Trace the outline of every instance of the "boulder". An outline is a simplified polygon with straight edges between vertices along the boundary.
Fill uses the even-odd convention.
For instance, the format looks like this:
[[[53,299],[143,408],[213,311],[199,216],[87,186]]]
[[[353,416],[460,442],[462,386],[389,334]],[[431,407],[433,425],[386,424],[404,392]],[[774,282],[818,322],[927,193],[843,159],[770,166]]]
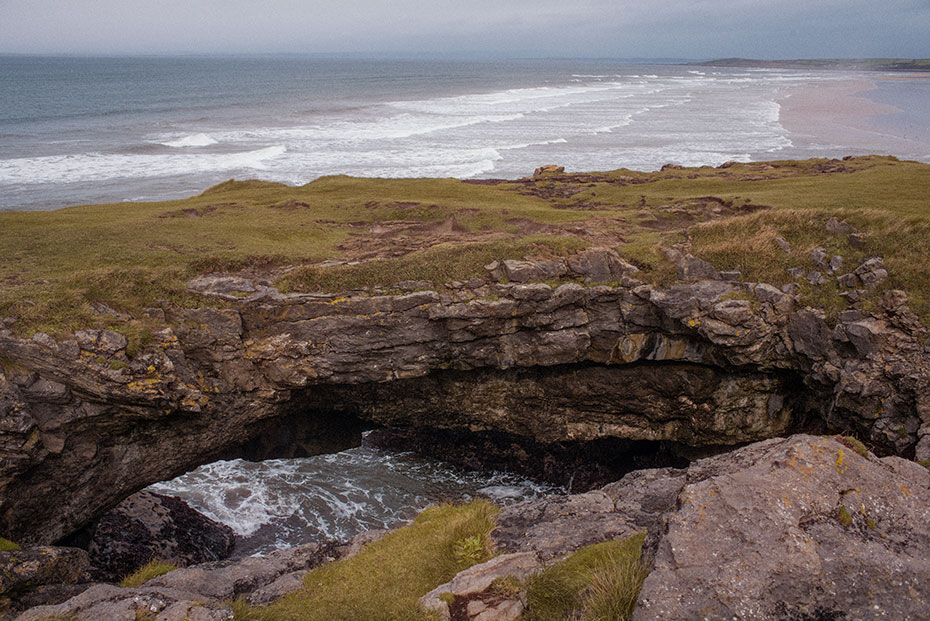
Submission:
[[[461,598],[467,600],[466,617],[470,619],[508,621],[517,619],[523,611],[523,603],[518,600],[509,600],[497,601],[501,598],[489,593],[489,603],[480,596],[490,589],[495,580],[511,577],[523,581],[541,569],[542,565],[534,553],[515,553],[498,556],[484,563],[477,564],[457,574],[453,580],[439,586],[420,598],[419,603],[423,609],[436,613],[441,619],[448,620],[452,618],[448,601],[450,595],[454,600]]]
[[[42,546],[28,549],[0,552],[0,618],[5,613],[15,612],[34,606],[60,603],[90,587],[90,564],[86,551],[77,548],[54,546]]]
[[[568,258],[568,268],[575,274],[584,278],[584,282],[597,282],[604,283],[614,281],[620,282],[623,278],[639,271],[636,267],[623,260],[616,252],[607,248],[596,247],[588,249]]]
[[[231,553],[235,538],[232,529],[201,514],[179,499],[146,491],[142,491],[129,497],[101,518],[95,526],[88,550],[97,577],[103,580],[117,581],[153,559],[157,559],[183,566],[224,559]]]
[[[871,257],[862,262],[854,271],[854,272],[867,288],[871,289],[883,282],[888,278],[888,273],[883,266],[883,261],[881,257]]]
[[[643,585],[633,619],[809,619],[924,618],[930,606],[930,565],[926,553],[930,546],[930,470],[895,456],[879,459],[854,444],[827,438],[800,435],[757,443],[730,453],[696,462],[688,469],[687,482],[677,496],[677,507],[667,514],[660,540],[655,546],[654,568]]]
[[[561,174],[565,172],[564,166],[550,165],[544,165],[535,169],[533,175],[535,177],[541,176],[547,174]]]

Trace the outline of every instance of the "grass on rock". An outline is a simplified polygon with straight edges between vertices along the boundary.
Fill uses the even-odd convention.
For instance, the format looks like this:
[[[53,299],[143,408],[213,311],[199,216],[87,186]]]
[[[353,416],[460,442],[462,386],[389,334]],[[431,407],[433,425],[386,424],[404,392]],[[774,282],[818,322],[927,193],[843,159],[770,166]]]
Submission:
[[[474,501],[466,504],[433,506],[425,510],[409,525],[391,532],[381,540],[367,545],[356,556],[319,567],[305,576],[303,589],[281,599],[266,607],[252,607],[240,602],[233,604],[237,620],[277,621],[282,620],[353,621],[363,619],[373,621],[405,621],[435,618],[418,608],[417,599],[469,566],[488,558],[488,537],[495,524],[496,506],[486,501]]]
[[[153,559],[131,574],[122,579],[120,586],[126,588],[134,588],[140,586],[149,580],[165,574],[178,568],[178,566],[159,559]]]
[[[373,287],[389,289],[400,280],[428,280],[438,288],[451,281],[485,276],[484,265],[494,260],[565,256],[591,245],[609,246],[642,269],[640,278],[662,284],[674,280],[674,270],[659,248],[678,242],[690,242],[693,253],[723,270],[740,270],[743,279],[780,285],[790,281],[786,268],[815,269],[809,251],[818,245],[846,259],[840,273],[854,269],[866,256],[881,255],[891,277],[871,294],[874,301],[885,287],[907,290],[911,306],[925,321],[930,319],[930,203],[930,165],[875,156],[848,159],[768,162],[676,169],[647,173],[622,169],[600,173],[553,175],[489,184],[446,179],[359,179],[342,176],[325,177],[299,187],[260,181],[228,181],[188,199],[162,202],[82,206],[47,212],[0,212],[0,316],[18,319],[12,328],[24,336],[39,331],[62,335],[78,328],[120,327],[123,313],[144,324],[142,308],[171,305],[184,307],[225,304],[186,292],[185,282],[193,276],[219,271],[268,278],[283,290],[336,292]],[[830,277],[827,285],[814,287],[801,280],[802,302],[834,312],[846,306],[836,282]],[[851,246],[847,236],[827,232],[823,225],[830,216],[846,221],[867,236],[864,249]],[[792,246],[788,255],[773,242],[781,234]],[[102,303],[117,312],[99,312]]]
[[[19,545],[9,540],[0,537],[0,551],[13,551],[21,549]]]
[[[596,544],[580,549],[567,558],[531,578],[527,591],[528,607],[524,618],[528,621],[561,621],[567,619],[577,619],[581,621],[623,621],[631,617],[642,584],[648,573],[640,558],[645,532],[628,538]]]

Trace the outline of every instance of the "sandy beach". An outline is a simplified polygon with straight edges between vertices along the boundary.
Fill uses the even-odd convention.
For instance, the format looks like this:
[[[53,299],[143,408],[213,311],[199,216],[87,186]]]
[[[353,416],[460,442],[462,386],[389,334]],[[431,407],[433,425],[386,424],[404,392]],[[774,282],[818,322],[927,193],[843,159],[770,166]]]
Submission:
[[[791,138],[795,145],[804,147],[842,145],[858,149],[859,154],[875,153],[895,155],[905,158],[916,157],[930,152],[930,145],[902,136],[896,135],[874,125],[872,120],[881,115],[902,112],[897,107],[873,101],[862,95],[877,87],[874,79],[831,80],[788,90],[785,96],[778,100],[780,107],[779,121],[791,134]]]

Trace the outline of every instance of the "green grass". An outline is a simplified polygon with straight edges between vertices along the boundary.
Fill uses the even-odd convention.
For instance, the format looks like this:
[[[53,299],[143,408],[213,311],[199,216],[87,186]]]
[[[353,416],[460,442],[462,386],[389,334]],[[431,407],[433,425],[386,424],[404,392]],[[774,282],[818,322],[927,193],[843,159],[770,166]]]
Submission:
[[[287,596],[267,607],[251,607],[241,602],[234,603],[235,619],[268,621],[289,620],[402,621],[434,618],[417,607],[417,599],[472,564],[485,560],[488,555],[488,535],[493,528],[497,508],[487,501],[475,501],[461,505],[443,505],[431,507],[422,512],[411,525],[393,531],[381,540],[368,545],[354,557],[319,567],[305,577],[303,590]]]
[[[641,549],[645,536],[644,532],[625,539],[605,542],[582,548],[564,560],[550,567],[530,579],[527,591],[528,606],[524,618],[528,621],[559,621],[567,619],[577,619],[587,621],[622,621],[630,618],[640,589],[648,573],[641,562]]]
[[[258,181],[226,182],[188,199],[162,202],[83,206],[48,212],[0,212],[0,317],[15,316],[14,329],[23,336],[39,331],[62,335],[79,328],[107,328],[136,333],[131,342],[157,327],[142,316],[144,307],[225,305],[187,292],[184,282],[196,275],[217,271],[241,272],[270,278],[286,291],[328,291],[391,286],[399,280],[427,280],[439,287],[448,282],[484,275],[483,266],[493,260],[570,254],[592,244],[608,245],[642,269],[639,277],[660,284],[672,282],[675,272],[659,248],[690,239],[694,253],[722,270],[740,270],[744,279],[779,285],[789,281],[787,267],[813,268],[808,251],[817,245],[846,258],[844,272],[866,256],[882,255],[891,278],[870,295],[872,305],[885,287],[908,291],[911,306],[925,321],[930,320],[930,203],[930,165],[872,156],[843,161],[815,160],[738,164],[725,168],[702,167],[646,173],[624,169],[585,176],[550,175],[536,185],[520,182],[481,186],[452,179],[357,179],[343,176],[325,177],[301,187]],[[802,283],[802,301],[835,312],[847,306],[835,283],[817,287]],[[822,224],[831,216],[844,219],[868,236],[864,250],[851,247],[846,236],[827,233]],[[132,316],[132,323],[93,312],[95,302]],[[783,235],[793,247],[790,256],[774,245],[775,235]],[[454,230],[430,234],[446,222]],[[325,267],[320,263],[334,260],[349,264]]]
[[[165,574],[178,568],[176,565],[158,559],[154,559],[121,580],[120,586],[126,588],[134,588],[140,586],[149,580]]]
[[[587,244],[577,238],[554,236],[529,236],[517,241],[498,241],[468,244],[444,244],[411,253],[395,259],[382,259],[349,266],[339,266],[324,268],[307,266],[298,268],[281,278],[278,282],[282,291],[326,291],[335,292],[343,290],[367,288],[408,280],[426,280],[437,284],[486,276],[484,266],[496,260],[519,259],[527,255],[551,257],[567,254],[583,249]]]
[[[0,537],[0,551],[13,551],[21,549],[19,545],[9,540]]]

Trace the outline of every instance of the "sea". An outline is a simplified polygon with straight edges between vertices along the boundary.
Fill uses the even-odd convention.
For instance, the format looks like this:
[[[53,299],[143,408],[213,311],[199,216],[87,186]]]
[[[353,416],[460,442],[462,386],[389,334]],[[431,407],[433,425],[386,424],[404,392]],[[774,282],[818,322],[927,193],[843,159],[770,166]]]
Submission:
[[[187,197],[228,179],[258,178],[299,185],[325,175],[344,174],[365,177],[515,178],[528,175],[540,164],[558,164],[576,172],[625,168],[653,171],[664,164],[717,165],[729,160],[744,161],[861,154],[863,147],[844,144],[842,135],[796,136],[779,122],[780,101],[794,88],[863,76],[855,73],[709,68],[677,64],[649,64],[602,60],[374,60],[304,56],[180,57],[49,57],[0,55],[0,210],[45,210],[80,204],[160,200]],[[888,80],[864,94],[902,110],[876,120],[876,137],[915,137],[893,154],[930,162],[930,80]]]
[[[875,132],[877,152],[890,152],[900,157],[930,162],[930,81],[924,77],[856,73],[710,68],[681,64],[586,60],[395,60],[304,56],[76,57],[0,56],[0,210],[48,210],[83,204],[166,200],[190,196],[225,180],[256,178],[300,185],[325,175],[380,177],[519,178],[543,164],[558,164],[573,172],[629,168],[653,171],[665,164],[718,165],[729,160],[750,161],[863,154],[860,130],[854,147],[841,132],[800,134],[781,124],[783,101],[795,90],[853,78],[874,81],[876,88],[857,95],[894,106],[897,112],[864,119],[866,131]],[[499,472],[469,472],[408,453],[388,453],[365,445],[336,454],[289,460],[215,462],[150,489],[180,497],[205,514],[232,527],[239,537],[236,555],[248,555],[322,539],[347,539],[365,529],[395,527],[432,502],[485,496],[504,503],[563,491],[544,484]]]

